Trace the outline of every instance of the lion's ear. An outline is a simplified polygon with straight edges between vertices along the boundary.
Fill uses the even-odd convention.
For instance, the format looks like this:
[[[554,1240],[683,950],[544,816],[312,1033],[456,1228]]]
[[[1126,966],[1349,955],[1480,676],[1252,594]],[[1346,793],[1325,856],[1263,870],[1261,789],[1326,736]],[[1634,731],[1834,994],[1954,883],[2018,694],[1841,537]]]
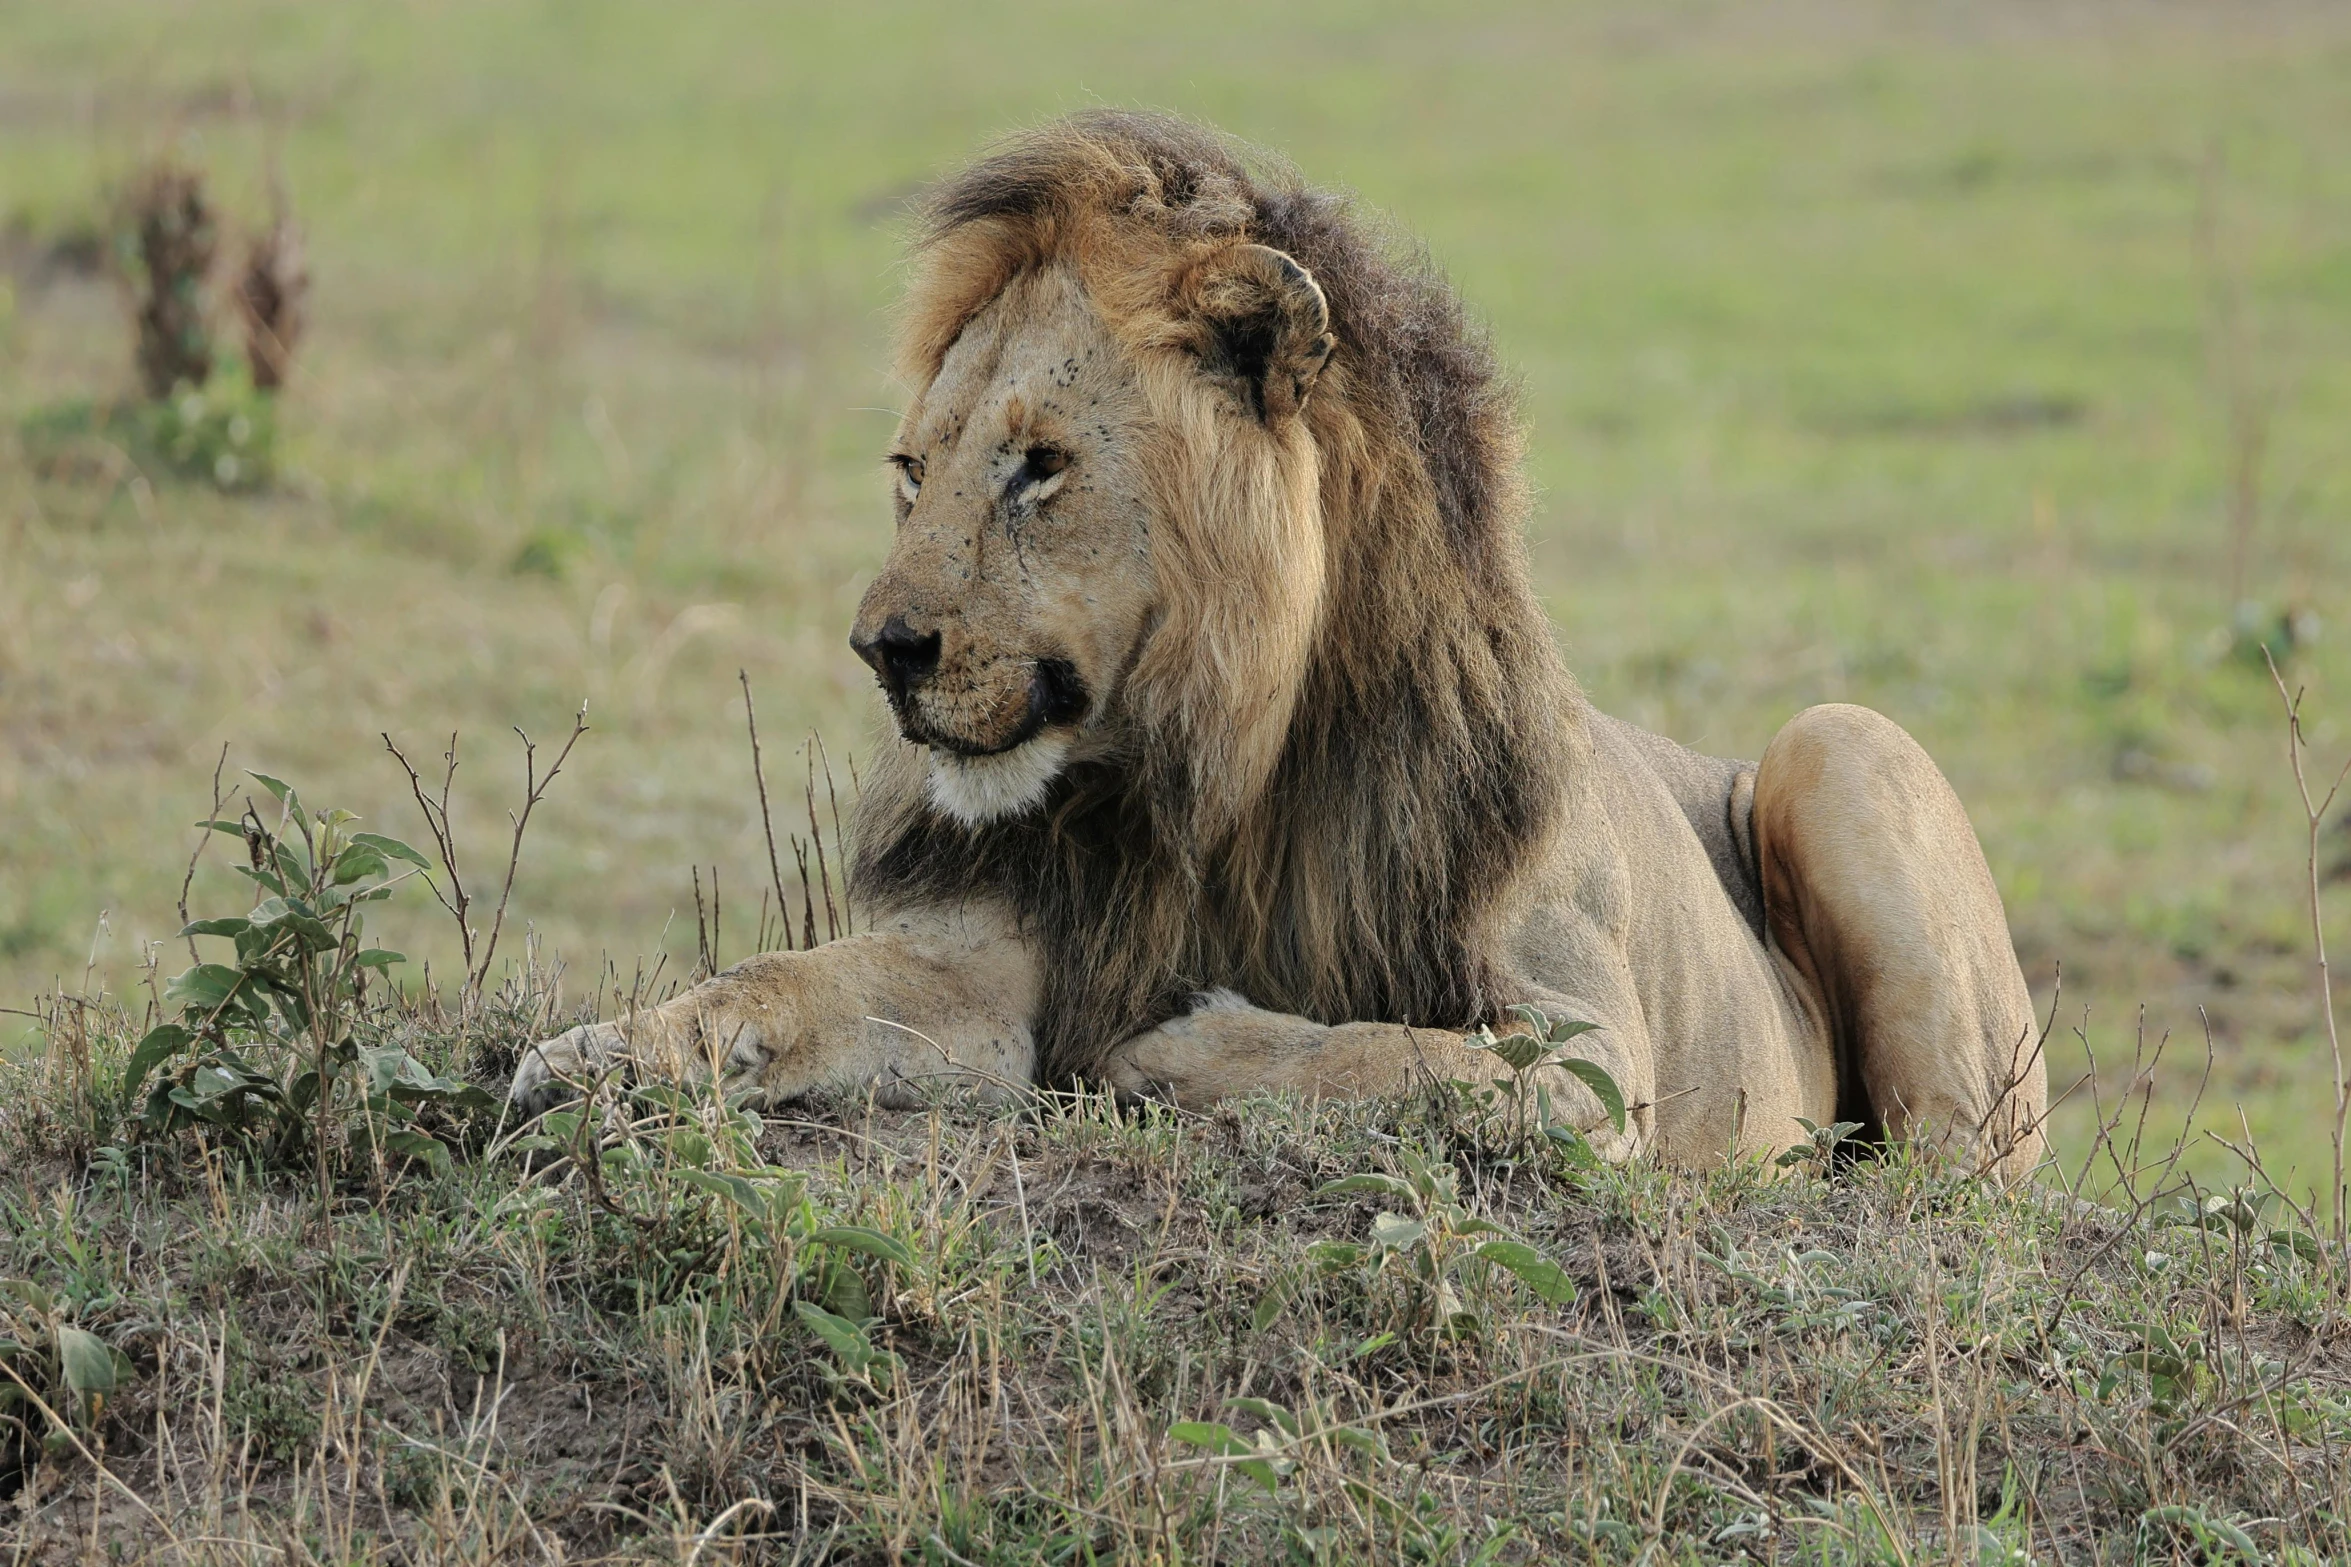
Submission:
[[[1309,272],[1291,256],[1265,245],[1245,244],[1222,251],[1192,273],[1186,291],[1202,331],[1198,350],[1205,373],[1229,384],[1261,421],[1271,425],[1298,413],[1334,348],[1325,296]]]

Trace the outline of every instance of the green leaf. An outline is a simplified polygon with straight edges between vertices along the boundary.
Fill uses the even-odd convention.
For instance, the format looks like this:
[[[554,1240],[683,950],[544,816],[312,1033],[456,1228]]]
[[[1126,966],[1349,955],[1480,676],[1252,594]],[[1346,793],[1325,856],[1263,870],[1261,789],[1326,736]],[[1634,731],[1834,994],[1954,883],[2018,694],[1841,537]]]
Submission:
[[[1263,1332],[1277,1320],[1299,1293],[1300,1281],[1295,1275],[1284,1275],[1276,1279],[1260,1297],[1252,1311],[1251,1324],[1253,1331]]]
[[[1170,1438],[1188,1445],[1204,1448],[1216,1456],[1238,1460],[1231,1466],[1257,1483],[1270,1494],[1277,1489],[1278,1477],[1274,1466],[1268,1459],[1251,1456],[1259,1450],[1221,1422],[1177,1422],[1169,1429]]]
[[[2175,1504],[2150,1508],[2141,1515],[2141,1531],[2151,1524],[2187,1530],[2196,1536],[2199,1545],[2208,1548],[2217,1542],[2235,1551],[2244,1562],[2257,1567],[2264,1559],[2257,1545],[2243,1529],[2228,1520],[2213,1517],[2194,1505]]]
[[[1388,1250],[1404,1250],[1420,1242],[1427,1235],[1427,1224],[1389,1212],[1383,1212],[1374,1217],[1371,1232],[1374,1244]]]
[[[295,809],[299,808],[298,797],[289,785],[271,776],[254,771],[248,770],[248,775],[262,784],[282,806],[291,800]]]
[[[1512,1240],[1493,1240],[1482,1243],[1476,1250],[1477,1255],[1511,1272],[1545,1301],[1555,1305],[1571,1303],[1578,1293],[1571,1278],[1533,1247]]]
[[[200,964],[172,978],[165,989],[164,1001],[200,1012],[215,1012],[233,996],[246,979],[240,970],[218,964]]]
[[[1171,1440],[1204,1449],[1215,1455],[1224,1456],[1254,1452],[1254,1448],[1228,1425],[1214,1422],[1184,1421],[1170,1426],[1168,1434]]]
[[[126,1069],[123,1090],[126,1096],[135,1091],[141,1081],[154,1067],[194,1042],[195,1037],[188,1029],[176,1024],[163,1024],[149,1031],[134,1050]]]
[[[1597,1063],[1584,1058],[1562,1057],[1556,1064],[1574,1076],[1593,1092],[1608,1115],[1615,1131],[1620,1135],[1626,1130],[1627,1110],[1623,1093],[1611,1074]]]
[[[380,852],[367,845],[354,842],[344,848],[337,854],[332,867],[332,881],[340,887],[370,876],[384,876],[389,874],[389,863]]]
[[[1550,1048],[1533,1036],[1523,1033],[1512,1033],[1499,1037],[1483,1034],[1468,1036],[1464,1041],[1468,1048],[1490,1052],[1509,1066],[1514,1073],[1523,1074],[1544,1059]]]
[[[290,889],[275,869],[239,865],[231,868],[238,874],[246,877],[262,887],[276,894],[285,894]]]
[[[351,836],[351,845],[368,847],[389,860],[400,860],[424,869],[431,869],[431,864],[422,853],[400,840],[376,833],[358,833]]]
[[[1289,1409],[1262,1398],[1246,1396],[1236,1396],[1225,1400],[1225,1407],[1238,1409],[1254,1415],[1293,1438],[1299,1434],[1300,1428],[1297,1418]]]
[[[446,1173],[452,1165],[447,1147],[430,1134],[415,1129],[394,1129],[383,1134],[382,1141],[386,1148],[424,1163],[436,1173]]]
[[[863,1325],[805,1301],[795,1301],[794,1306],[795,1315],[818,1336],[841,1362],[851,1370],[862,1370],[873,1358],[874,1350]]]
[[[818,1230],[810,1239],[812,1243],[858,1252],[910,1270],[915,1266],[915,1257],[901,1241],[873,1229],[857,1226],[834,1226]]]
[[[16,1279],[0,1280],[0,1291],[19,1299],[34,1311],[45,1315],[57,1309],[55,1297],[45,1288],[30,1280]]]
[[[1326,1240],[1313,1243],[1306,1248],[1306,1256],[1327,1272],[1358,1266],[1365,1256],[1364,1247],[1352,1243]]]
[[[741,1176],[725,1172],[715,1172],[694,1168],[681,1168],[674,1172],[678,1179],[699,1190],[725,1199],[753,1218],[762,1219],[766,1217],[766,1208],[753,1184]]]
[[[2281,1255],[2290,1255],[2304,1261],[2315,1263],[2323,1260],[2323,1251],[2315,1238],[2305,1232],[2286,1228],[2271,1230],[2265,1238],[2267,1246]]]
[[[1364,1172],[1327,1183],[1311,1194],[1314,1198],[1360,1192],[1370,1192],[1399,1197],[1408,1200],[1414,1196],[1414,1189],[1406,1182],[1393,1176]]]
[[[1270,1494],[1276,1490],[1278,1485],[1278,1473],[1273,1463],[1263,1458],[1242,1458],[1235,1461],[1232,1467],[1254,1481]]]
[[[354,959],[355,966],[365,968],[387,969],[391,965],[406,962],[405,955],[397,951],[381,948],[368,948],[359,952]]]
[[[179,933],[182,938],[199,935],[234,937],[241,935],[251,928],[251,921],[241,916],[201,919],[187,923]]]
[[[854,1321],[863,1321],[874,1316],[870,1291],[863,1277],[855,1268],[834,1259],[823,1271],[822,1290],[826,1305],[835,1313]]]
[[[117,1385],[117,1361],[113,1350],[97,1336],[77,1327],[60,1324],[56,1330],[56,1341],[65,1382],[73,1391],[86,1395],[111,1393]]]
[[[1513,1017],[1524,1023],[1536,1038],[1540,1039],[1548,1033],[1551,1021],[1549,1015],[1539,1008],[1526,1004],[1512,1004],[1504,1008],[1506,1015]]]

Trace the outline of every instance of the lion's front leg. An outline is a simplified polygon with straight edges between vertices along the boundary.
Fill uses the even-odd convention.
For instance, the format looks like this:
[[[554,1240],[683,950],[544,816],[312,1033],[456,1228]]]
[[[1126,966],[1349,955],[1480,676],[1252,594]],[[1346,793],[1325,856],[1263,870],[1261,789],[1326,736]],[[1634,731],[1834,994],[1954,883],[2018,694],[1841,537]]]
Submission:
[[[585,1025],[526,1050],[510,1091],[511,1101],[527,1115],[574,1095],[614,1068],[681,1083],[716,1081],[729,1093],[748,1089],[759,1103],[777,1103],[817,1089],[879,1086],[891,1102],[912,1102],[930,1084],[956,1084],[994,1094],[1019,1093],[1034,1073],[1032,1026],[1039,990],[1036,961],[1005,914],[985,907],[916,911],[884,921],[881,927],[810,950],[756,956],[667,1002],[614,1021]]]
[[[1485,1082],[1509,1076],[1509,1068],[1489,1051],[1468,1049],[1458,1031],[1361,1022],[1333,1026],[1256,1007],[1229,991],[1201,995],[1190,1010],[1122,1043],[1112,1051],[1104,1071],[1120,1092],[1195,1108],[1256,1092],[1296,1092],[1311,1098],[1359,1098],[1398,1093],[1425,1082]],[[1615,1078],[1629,1104],[1645,1106],[1654,1095],[1645,1036],[1637,1024],[1602,1020],[1593,1008],[1547,992],[1530,990],[1528,1001],[1555,1015],[1602,1023],[1599,1029],[1578,1039],[1573,1053],[1599,1061]],[[1616,1136],[1596,1098],[1570,1075],[1552,1070],[1544,1084],[1566,1120],[1587,1131],[1604,1154],[1628,1153],[1644,1136],[1645,1114],[1637,1114],[1623,1137]]]

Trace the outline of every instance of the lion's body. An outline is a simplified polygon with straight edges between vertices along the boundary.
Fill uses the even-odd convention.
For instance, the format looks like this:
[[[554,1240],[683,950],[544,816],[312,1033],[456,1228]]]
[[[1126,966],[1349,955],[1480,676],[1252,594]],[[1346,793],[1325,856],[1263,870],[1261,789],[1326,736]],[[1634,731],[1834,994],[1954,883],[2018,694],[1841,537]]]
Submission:
[[[884,753],[858,810],[855,893],[873,928],[815,952],[757,958],[638,1021],[633,1048],[670,1072],[719,1071],[781,1097],[817,1086],[941,1076],[1103,1081],[1192,1103],[1262,1089],[1365,1093],[1492,1070],[1458,1036],[1522,1003],[1598,1024],[1580,1042],[1641,1106],[1625,1139],[1683,1160],[1783,1145],[1838,1114],[1967,1144],[2011,1170],[2032,1161],[2043,1092],[2027,997],[1975,836],[1938,771],[1897,727],[1857,708],[1799,714],[1755,767],[1703,757],[1593,712],[1560,661],[1525,570],[1518,432],[1505,387],[1441,282],[1392,261],[1336,199],[1252,170],[1219,138],[1169,121],[1100,114],[1046,129],[948,183],[937,198],[903,327],[902,369],[916,393],[900,435],[899,538],[852,637],[879,674],[905,738]],[[527,1103],[622,1043],[611,1025],[550,1044],[516,1082]]]

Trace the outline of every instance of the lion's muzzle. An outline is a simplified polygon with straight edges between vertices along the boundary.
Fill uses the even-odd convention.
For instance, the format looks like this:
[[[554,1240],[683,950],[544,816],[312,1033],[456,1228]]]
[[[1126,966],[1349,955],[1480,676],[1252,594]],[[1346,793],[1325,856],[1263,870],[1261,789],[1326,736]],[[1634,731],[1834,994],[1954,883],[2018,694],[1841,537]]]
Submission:
[[[875,672],[905,739],[967,759],[1013,751],[1049,728],[1081,722],[1092,706],[1091,692],[1071,661],[1060,657],[999,657],[982,659],[943,653],[943,634],[919,629],[893,614],[869,635],[862,627],[850,637],[852,648]]]

